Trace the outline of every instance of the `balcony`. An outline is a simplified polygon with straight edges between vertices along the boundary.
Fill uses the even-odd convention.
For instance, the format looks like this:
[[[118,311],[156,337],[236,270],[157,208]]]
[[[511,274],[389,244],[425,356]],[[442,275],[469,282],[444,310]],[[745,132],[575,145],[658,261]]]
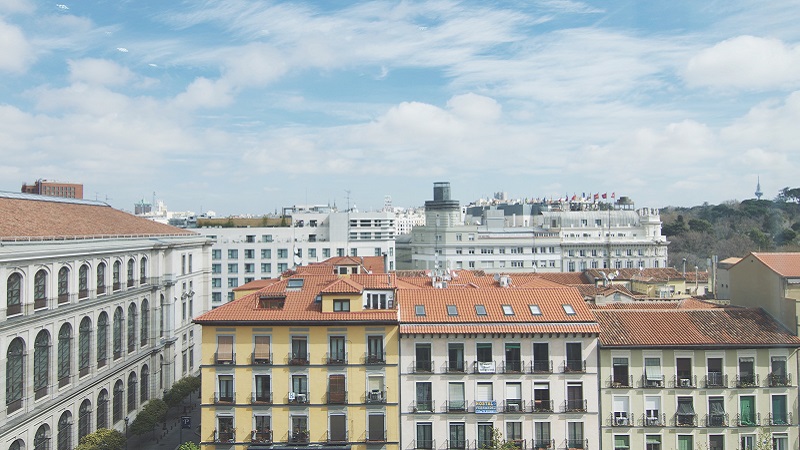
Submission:
[[[435,445],[435,440],[431,439],[426,439],[424,440],[414,440],[412,443],[412,448],[417,449],[431,450],[437,447]]]
[[[533,439],[531,446],[532,450],[555,450],[555,440],[537,439]]]
[[[445,448],[449,450],[470,450],[469,441],[465,440],[445,440]]]
[[[705,388],[726,388],[728,385],[728,376],[720,372],[709,372],[705,377]]]
[[[231,443],[235,442],[235,429],[226,429],[222,431],[215,430],[214,431],[214,442],[221,443]]]
[[[697,388],[697,381],[696,376],[674,376],[672,382],[674,388]]]
[[[217,365],[236,365],[236,353],[225,353],[215,352],[214,357],[214,363]],[[116,354],[115,357],[116,360]]]
[[[565,447],[570,450],[574,449],[578,449],[587,450],[588,448],[588,439],[567,439],[566,442]]]
[[[506,446],[505,447],[506,449],[511,448],[519,449],[522,450],[526,450],[527,446],[527,441],[524,439],[509,439],[505,441]]]
[[[612,427],[629,427],[634,426],[634,419],[635,415],[629,411],[616,411],[611,414],[609,418],[609,422]]]
[[[346,352],[341,353],[326,353],[325,360],[327,365],[347,365],[348,357]]]
[[[535,360],[531,362],[530,369],[530,373],[534,374],[535,373],[553,373],[553,365],[552,360]]]
[[[365,444],[382,444],[386,442],[387,431],[384,429],[382,434],[378,434],[370,433],[368,429],[365,439]]]
[[[736,427],[753,427],[760,426],[761,421],[760,417],[760,413],[756,413],[754,414],[752,413],[747,415],[737,414],[735,421]]]
[[[253,392],[251,395],[251,404],[257,405],[260,404],[272,404],[272,392]]]
[[[412,368],[412,373],[433,373],[433,365],[432,361],[428,360],[414,360]]]
[[[382,354],[369,353],[365,353],[365,364],[385,364],[386,361],[384,355]]]
[[[717,413],[713,414],[707,414],[705,417],[705,427],[728,427],[729,423],[729,418],[728,414],[724,413]]]
[[[554,404],[553,400],[540,399],[538,400],[533,400],[532,404],[531,413],[550,413],[554,412]]]
[[[698,423],[697,422],[697,414],[681,413],[677,413],[675,416],[675,426],[680,427],[697,427]]]
[[[377,390],[372,390],[366,391],[365,396],[365,403],[370,404],[377,404],[386,403],[386,390],[379,390],[375,389]]]
[[[643,426],[648,427],[662,427],[666,426],[666,415],[663,413],[659,415],[657,409],[642,415],[641,419]]]
[[[418,412],[435,412],[435,401],[430,399],[425,401],[413,401],[411,408],[411,412],[417,413]]]
[[[791,374],[770,372],[768,375],[768,387],[786,387],[791,386]]]
[[[526,411],[525,405],[525,401],[521,399],[506,399],[503,403],[503,412],[508,413],[518,413]]]
[[[492,374],[496,373],[496,363],[493,361],[473,361],[473,373],[480,374]]]
[[[287,404],[309,404],[309,396],[308,392],[288,392]]]
[[[459,401],[445,401],[445,411],[452,413],[462,413],[467,412],[467,405],[466,401],[463,400]]]
[[[296,430],[289,433],[288,442],[298,444],[309,444],[309,434],[308,430]]]
[[[503,373],[522,373],[524,370],[524,363],[519,360],[508,360],[503,362]]]
[[[750,388],[759,386],[759,375],[755,374],[741,374],[736,376],[735,386],[738,388]]]
[[[665,388],[665,378],[663,374],[659,377],[648,377],[645,375],[641,376],[640,386],[643,388]]]
[[[792,426],[792,411],[785,413],[781,414],[769,413],[768,416],[769,426]]]
[[[272,444],[273,440],[272,434],[272,430],[267,429],[265,430],[252,430],[251,435],[251,442],[256,443]]]
[[[231,404],[235,403],[235,392],[214,392],[214,404]]]
[[[342,392],[326,392],[326,404],[347,404],[348,400],[347,391]]]
[[[466,373],[466,364],[464,360],[448,360],[444,368],[444,373],[451,373],[462,374]]]
[[[607,387],[614,389],[630,388],[633,387],[633,377],[632,375],[628,377],[616,377],[616,378],[612,376],[608,378],[607,383]]]
[[[563,404],[563,412],[587,412],[587,399],[573,399],[571,400],[565,400]]]
[[[251,357],[251,361],[253,365],[271,365],[273,360],[272,353],[252,352]]]
[[[335,445],[340,444],[344,444],[349,442],[349,432],[347,431],[331,432],[329,429],[326,433],[326,443]]]
[[[287,356],[289,366],[290,365],[308,365],[310,357],[308,353],[298,352],[293,353],[289,353]]]
[[[586,373],[586,360],[567,360],[562,362],[561,372],[566,373]]]

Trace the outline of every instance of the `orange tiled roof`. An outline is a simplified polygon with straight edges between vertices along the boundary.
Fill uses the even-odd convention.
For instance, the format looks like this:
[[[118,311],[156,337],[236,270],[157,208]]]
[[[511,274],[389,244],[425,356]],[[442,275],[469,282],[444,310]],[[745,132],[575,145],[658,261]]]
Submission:
[[[598,310],[607,310],[622,309],[626,310],[641,309],[649,310],[658,309],[708,309],[719,308],[723,306],[714,303],[693,298],[688,298],[681,300],[655,301],[638,300],[631,302],[617,302],[607,303],[603,305],[590,304],[590,308]]]
[[[0,240],[20,238],[45,239],[63,239],[67,238],[139,236],[196,235],[196,233],[145,219],[113,208],[103,203],[80,200],[68,200],[30,194],[0,193],[0,236]]]
[[[319,292],[324,293],[333,293],[337,294],[352,293],[361,293],[363,290],[363,286],[349,279],[345,278],[341,278],[334,281]]]
[[[757,252],[752,252],[751,255],[760,261],[770,269],[779,275],[785,277],[800,277],[800,252],[767,253]],[[747,260],[747,256],[741,260],[743,261]],[[735,265],[743,264],[741,261]]]
[[[600,338],[601,345],[607,347],[678,347],[739,346],[760,347],[787,346],[800,347],[800,340],[761,309],[737,308],[716,308],[712,309],[642,310],[593,310],[601,329]]]
[[[250,290],[261,289],[275,282],[277,280],[269,279],[259,279],[244,284],[232,289],[232,290],[236,292],[241,291],[248,291]]]
[[[589,333],[594,334],[599,333],[600,329],[599,325],[595,323],[543,323],[539,324],[445,324],[439,325],[417,324],[412,325],[404,324],[400,326],[400,334],[465,334],[488,333],[506,333],[529,334],[552,333]]]
[[[538,273],[540,277],[550,281],[564,285],[577,285],[589,283],[592,281],[584,276],[583,272],[568,272],[546,273]]]
[[[607,276],[614,275],[614,280],[632,280],[646,282],[664,282],[674,280],[680,280],[684,279],[683,275],[674,268],[651,268],[642,270],[630,268],[624,268],[622,269],[589,269],[585,271],[585,275],[596,282],[604,279],[603,272]]]

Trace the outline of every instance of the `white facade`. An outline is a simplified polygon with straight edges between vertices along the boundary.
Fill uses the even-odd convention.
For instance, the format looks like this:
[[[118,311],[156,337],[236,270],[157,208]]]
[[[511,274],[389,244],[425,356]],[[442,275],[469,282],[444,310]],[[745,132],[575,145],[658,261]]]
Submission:
[[[209,280],[209,240],[198,235],[154,236],[132,238],[74,238],[63,240],[10,240],[6,236],[0,246],[0,292],[7,293],[6,301],[0,305],[0,346],[3,350],[4,377],[0,377],[0,395],[5,406],[0,412],[0,444],[5,448],[21,438],[24,448],[74,448],[81,435],[96,431],[99,425],[124,431],[126,416],[132,421],[142,404],[149,398],[160,398],[176,379],[198,373],[201,354],[199,328],[191,323],[192,316],[210,309]],[[20,379],[13,376],[19,365],[24,376]],[[22,354],[15,352],[21,344]]]
[[[211,256],[211,284],[212,306],[217,306],[234,298],[233,289],[248,282],[260,279],[275,278],[287,270],[339,256],[385,256],[387,270],[395,270],[395,218],[391,212],[301,212],[293,214],[290,226],[279,227],[223,228],[202,228],[195,230],[214,240]]]

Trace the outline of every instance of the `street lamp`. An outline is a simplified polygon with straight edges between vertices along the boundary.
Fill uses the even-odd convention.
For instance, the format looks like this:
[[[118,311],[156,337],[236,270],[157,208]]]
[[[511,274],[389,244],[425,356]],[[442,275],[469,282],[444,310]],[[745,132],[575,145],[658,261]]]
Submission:
[[[128,450],[128,428],[129,418],[127,415],[125,418],[124,416],[125,428],[125,446],[126,450]]]

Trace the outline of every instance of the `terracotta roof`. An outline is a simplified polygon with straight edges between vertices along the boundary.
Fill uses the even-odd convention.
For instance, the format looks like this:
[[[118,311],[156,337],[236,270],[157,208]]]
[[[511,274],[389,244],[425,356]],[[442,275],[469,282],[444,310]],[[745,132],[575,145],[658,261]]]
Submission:
[[[604,279],[603,272],[608,276],[614,274],[614,280],[633,280],[645,282],[664,282],[674,280],[680,280],[684,279],[683,275],[674,268],[651,268],[642,270],[630,268],[624,268],[622,269],[589,269],[585,271],[585,275],[596,282]]]
[[[630,310],[637,309],[650,310],[659,309],[663,310],[674,309],[706,309],[721,308],[722,306],[714,303],[693,298],[689,298],[681,300],[657,301],[640,301],[640,300],[629,302],[615,302],[607,303],[602,305],[590,304],[590,309],[601,310],[610,310],[619,309]]]
[[[753,252],[748,256],[752,256],[761,262],[774,272],[784,277],[800,277],[800,252],[770,253]],[[747,255],[742,261],[748,260]],[[743,264],[741,261],[735,265]]]
[[[546,273],[538,273],[538,277],[564,285],[579,285],[589,283],[593,281],[584,276],[583,272],[568,272]]]
[[[113,208],[104,203],[81,200],[72,200],[29,194],[0,193],[0,236],[0,240],[38,239],[62,239],[114,237],[165,236],[173,235],[190,236],[196,233],[145,219]]]
[[[231,289],[236,292],[241,291],[245,291],[261,289],[275,282],[277,280],[269,279],[259,279],[244,284],[238,287]]]
[[[345,294],[343,293],[359,293],[363,292],[363,286],[348,279],[344,278],[340,278],[332,282],[327,286],[320,291],[322,293]]]
[[[537,323],[593,322],[594,318],[577,290],[569,287],[528,289],[452,289],[448,288],[442,289],[399,290],[397,294],[400,307],[401,322],[408,323]],[[542,315],[532,315],[529,305],[539,305]],[[448,315],[447,305],[455,305],[458,311],[458,315]],[[568,316],[563,307],[564,304],[571,305],[576,313]],[[416,314],[416,305],[425,305],[425,316]],[[510,305],[514,315],[506,315],[503,311],[501,305]],[[477,315],[476,305],[483,305],[487,315]]]
[[[404,324],[400,326],[400,334],[465,334],[488,333],[515,333],[519,334],[552,333],[589,333],[594,334],[599,333],[600,329],[599,325],[595,323],[571,323],[563,324],[544,323],[540,324],[471,324],[423,325],[410,325]]]
[[[707,283],[709,279],[709,273],[706,271],[697,271],[699,272],[691,271],[687,271],[685,279],[687,283],[687,285],[696,281],[700,283]]]
[[[800,346],[800,338],[793,335],[761,309],[737,308],[717,308],[713,309],[643,310],[593,310],[601,329],[600,338],[601,345],[607,347],[706,347],[710,346],[733,347],[749,347]]]

